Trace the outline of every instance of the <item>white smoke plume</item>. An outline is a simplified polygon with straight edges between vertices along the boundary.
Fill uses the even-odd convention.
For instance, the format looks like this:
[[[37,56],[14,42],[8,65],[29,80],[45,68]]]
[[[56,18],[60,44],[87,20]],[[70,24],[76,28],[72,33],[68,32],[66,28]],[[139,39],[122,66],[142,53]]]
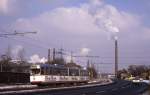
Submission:
[[[80,54],[85,56],[88,55],[91,50],[88,48],[84,48],[86,47],[82,48],[81,47]]]
[[[40,63],[44,63],[48,61],[45,57],[43,57],[40,59]]]
[[[71,56],[66,56],[65,59],[67,63],[71,62]]]
[[[12,52],[12,54],[15,59],[18,58],[18,55],[20,51],[23,51],[24,47],[20,45],[16,45],[18,46],[13,47]]]
[[[35,64],[36,63],[43,63],[47,62],[47,59],[45,57],[41,58],[40,57],[38,54],[35,54],[30,57],[30,61],[28,62],[33,63]]]
[[[107,5],[100,0],[91,0],[91,2],[88,6],[87,4],[88,8],[88,10],[91,15],[92,13],[93,18],[95,19],[95,23],[99,28],[100,29],[104,29],[101,31],[108,32],[111,38],[112,36],[114,40],[117,36],[118,31],[119,33],[119,29],[117,25],[116,26],[116,21],[114,19],[114,14],[120,15],[116,13],[118,13],[117,9],[111,6],[112,5]]]

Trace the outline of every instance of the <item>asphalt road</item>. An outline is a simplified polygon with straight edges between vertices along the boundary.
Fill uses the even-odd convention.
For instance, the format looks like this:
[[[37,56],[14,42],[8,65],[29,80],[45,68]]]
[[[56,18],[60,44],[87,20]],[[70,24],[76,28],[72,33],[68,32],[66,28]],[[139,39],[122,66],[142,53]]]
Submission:
[[[144,83],[135,84],[131,82],[122,80],[118,80],[120,81],[116,81],[115,83],[107,85],[101,85],[101,86],[99,85],[91,87],[80,87],[76,88],[64,89],[59,89],[55,90],[45,91],[31,92],[33,93],[26,92],[18,94],[13,93],[12,95],[138,95],[144,91],[149,86]],[[9,95],[11,95],[10,93]]]

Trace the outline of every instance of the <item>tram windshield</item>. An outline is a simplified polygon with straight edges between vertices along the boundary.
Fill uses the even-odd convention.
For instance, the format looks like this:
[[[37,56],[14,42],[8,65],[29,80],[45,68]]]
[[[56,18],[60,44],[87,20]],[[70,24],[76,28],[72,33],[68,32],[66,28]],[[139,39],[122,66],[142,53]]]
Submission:
[[[40,69],[31,69],[31,75],[35,75],[40,74]]]

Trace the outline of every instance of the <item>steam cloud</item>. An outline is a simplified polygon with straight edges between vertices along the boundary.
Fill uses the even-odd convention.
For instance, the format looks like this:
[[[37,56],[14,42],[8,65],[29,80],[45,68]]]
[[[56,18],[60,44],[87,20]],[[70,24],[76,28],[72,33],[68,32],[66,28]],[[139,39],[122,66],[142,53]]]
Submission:
[[[85,56],[89,54],[90,50],[89,48],[81,48],[80,54]]]
[[[115,25],[112,17],[110,16],[114,16],[113,15],[116,11],[116,9],[114,9],[110,6],[106,6],[102,1],[98,0],[91,0],[90,6],[89,4],[88,6],[88,10],[91,15],[92,13],[92,15],[95,19],[95,23],[99,28],[100,29],[104,29],[102,30],[108,32],[111,37],[113,37],[113,39],[117,38],[117,34],[119,31],[119,27],[118,29],[117,25]],[[103,8],[106,8],[105,10],[107,11],[105,13],[103,10]],[[109,16],[107,12],[109,12],[110,15]]]
[[[43,63],[47,62],[47,59],[45,57],[41,58],[40,57],[38,54],[35,54],[30,57],[30,61],[28,62],[33,63],[35,64],[36,63]]]
[[[15,59],[16,58],[17,58],[20,51],[23,51],[24,47],[20,45],[16,45],[18,46],[13,47],[12,51],[11,49],[12,55]]]

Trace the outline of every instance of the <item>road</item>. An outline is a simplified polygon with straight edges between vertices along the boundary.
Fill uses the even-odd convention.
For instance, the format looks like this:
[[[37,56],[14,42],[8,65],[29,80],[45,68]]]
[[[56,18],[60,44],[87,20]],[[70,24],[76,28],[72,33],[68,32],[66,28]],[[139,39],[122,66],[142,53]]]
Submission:
[[[131,82],[122,80],[119,80],[112,84],[106,85],[97,85],[95,86],[79,87],[63,89],[47,90],[30,91],[23,91],[19,93],[15,92],[17,93],[5,94],[6,95],[140,95],[138,94],[142,92],[148,87],[147,85],[143,83],[135,84]]]

